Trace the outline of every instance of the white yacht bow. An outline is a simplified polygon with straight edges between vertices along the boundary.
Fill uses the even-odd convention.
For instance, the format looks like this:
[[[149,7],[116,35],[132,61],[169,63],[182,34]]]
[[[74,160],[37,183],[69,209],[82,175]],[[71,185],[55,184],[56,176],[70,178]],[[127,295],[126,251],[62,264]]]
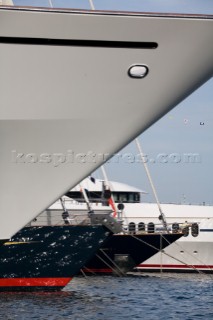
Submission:
[[[145,130],[211,77],[213,73],[213,16],[171,15],[118,12],[82,11],[1,6],[0,11],[0,100],[1,107],[0,120],[0,191],[1,239],[7,239],[64,194],[116,152]]]

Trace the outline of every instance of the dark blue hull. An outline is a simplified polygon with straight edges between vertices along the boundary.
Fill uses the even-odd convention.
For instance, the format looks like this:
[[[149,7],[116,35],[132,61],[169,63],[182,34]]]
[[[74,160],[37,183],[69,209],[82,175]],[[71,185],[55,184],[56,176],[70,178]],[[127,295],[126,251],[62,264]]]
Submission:
[[[109,274],[113,273],[118,274],[123,274],[134,269],[138,265],[169,245],[180,238],[183,234],[164,234],[163,236],[160,234],[154,234],[150,233],[148,234],[139,234],[135,235],[127,234],[114,235],[107,240],[102,246],[97,253],[85,266],[83,271],[89,274],[99,273],[97,274]]]
[[[65,226],[54,226],[26,227],[16,234],[11,240],[0,247],[0,291],[52,291],[61,290],[80,270],[85,264],[96,252],[111,233],[103,226]]]

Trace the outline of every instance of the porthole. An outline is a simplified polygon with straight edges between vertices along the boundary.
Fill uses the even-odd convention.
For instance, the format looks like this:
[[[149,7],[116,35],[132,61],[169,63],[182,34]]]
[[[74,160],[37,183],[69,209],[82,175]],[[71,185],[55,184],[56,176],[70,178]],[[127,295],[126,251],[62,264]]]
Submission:
[[[197,237],[199,233],[199,227],[197,223],[193,223],[191,229],[191,233],[193,237]]]
[[[136,229],[136,226],[134,222],[130,222],[128,226],[129,232],[134,233],[135,233]]]
[[[128,75],[132,78],[135,78],[140,79],[145,77],[148,73],[148,67],[144,65],[134,65],[130,67],[128,71]]]
[[[147,228],[148,233],[154,233],[155,231],[155,226],[153,222],[149,222]]]
[[[145,231],[145,223],[141,222],[139,222],[138,227],[138,231]]]

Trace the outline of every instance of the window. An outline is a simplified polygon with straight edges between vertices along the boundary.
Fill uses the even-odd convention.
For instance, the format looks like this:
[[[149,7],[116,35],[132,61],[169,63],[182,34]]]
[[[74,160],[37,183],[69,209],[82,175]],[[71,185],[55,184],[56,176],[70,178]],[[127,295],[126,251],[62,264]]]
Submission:
[[[136,230],[136,226],[134,222],[130,222],[128,228],[129,228],[129,232],[134,233],[135,233]]]
[[[199,227],[197,223],[193,223],[191,227],[191,233],[193,237],[197,237],[199,233]]]
[[[138,227],[138,231],[145,231],[145,223],[141,222],[139,222]]]
[[[121,193],[120,196],[120,202],[127,202],[127,194],[125,193]]]
[[[154,233],[155,231],[155,226],[153,222],[149,222],[147,227],[148,233]]]
[[[117,193],[113,193],[113,196],[114,202],[120,202],[118,201],[118,197]]]
[[[134,201],[136,202],[140,202],[140,194],[139,193],[135,193],[134,196]]]
[[[134,193],[129,193],[128,196],[128,202],[133,203],[134,201]]]

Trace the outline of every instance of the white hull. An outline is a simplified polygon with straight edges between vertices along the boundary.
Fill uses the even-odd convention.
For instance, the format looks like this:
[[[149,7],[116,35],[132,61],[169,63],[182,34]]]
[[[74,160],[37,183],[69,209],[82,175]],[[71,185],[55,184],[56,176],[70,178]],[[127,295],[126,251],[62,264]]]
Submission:
[[[212,235],[213,231],[213,219],[209,219],[204,223],[200,223],[200,231],[198,237],[195,238],[190,235],[185,238],[183,237],[170,246],[164,250],[164,253],[158,253],[138,266],[138,270],[143,271],[151,271],[184,272],[204,272],[213,273],[213,239]]]
[[[192,236],[191,227],[189,230],[189,235],[180,239],[166,248],[163,252],[158,253],[138,266],[138,270],[143,271],[150,271],[154,272],[158,271],[181,272],[206,272],[213,273],[213,206],[169,204],[161,204],[162,211],[165,215],[167,223],[171,226],[174,223],[185,224],[186,220],[188,224],[198,223],[199,227],[199,232],[196,237]],[[147,227],[150,222],[154,223],[156,231],[162,229],[162,224],[158,218],[160,214],[157,204],[151,203],[124,203],[124,210],[120,214],[125,226],[128,230],[128,225],[134,222],[138,233],[140,224],[144,222],[147,232]],[[37,219],[40,219],[32,224],[36,225],[39,222],[45,224],[52,223],[59,224],[64,222],[61,215],[62,211],[60,202],[58,201],[53,205],[43,214]],[[70,200],[69,198],[64,198],[66,207],[70,214],[71,223],[79,222],[85,218],[86,207],[85,203]],[[122,194],[141,193],[138,189],[121,183],[109,182],[109,186],[114,193],[124,193]],[[86,179],[81,184],[84,188],[97,194],[101,192],[102,188],[102,183],[98,180],[93,184],[90,179]],[[107,207],[100,203],[92,203],[93,210],[98,211],[105,210]],[[78,186],[71,191],[79,192],[80,188]]]
[[[163,204],[162,209],[166,217],[166,219],[169,224],[178,222],[184,224],[186,220],[189,223],[197,222],[199,226],[199,233],[197,237],[193,237],[190,230],[189,235],[180,239],[166,248],[163,253],[160,252],[155,255],[138,266],[138,270],[142,271],[187,272],[206,272],[213,273],[213,236],[212,238],[213,230],[213,207],[209,206],[180,205],[168,204]],[[128,214],[128,220],[136,223],[137,224],[142,221],[146,224],[152,222],[157,225],[159,222],[158,215],[159,217],[157,206],[154,204],[141,204],[141,212],[145,212],[140,219],[139,217],[139,213],[134,214],[131,209],[132,214]]]
[[[160,252],[155,255],[138,266],[138,270],[143,271],[150,271],[154,272],[158,271],[179,272],[197,272],[201,271],[206,272],[213,273],[213,208],[209,206],[203,207],[205,206],[178,205],[168,204],[166,205],[161,205],[166,218],[167,223],[171,225],[173,223],[185,223],[186,220],[189,223],[198,223],[199,227],[199,233],[197,237],[193,237],[191,233],[191,228],[190,228],[188,237],[183,237],[164,249],[164,252]],[[140,216],[135,217],[134,208],[128,211],[128,209],[125,210],[126,216],[128,222],[135,222],[137,227],[139,222],[144,222],[146,226],[152,221],[158,228],[160,222],[158,218],[159,215],[157,206],[154,204],[140,204]]]
[[[167,248],[166,248],[164,253],[159,253],[154,256],[138,266],[137,268],[139,271],[152,272],[192,272],[199,273],[197,272],[213,273],[213,244],[212,239],[207,238],[203,241],[191,239],[191,241],[179,240],[172,244]]]
[[[199,227],[199,233],[197,237],[193,237],[191,234],[191,228],[187,237],[183,237],[166,248],[163,253],[161,252],[158,253],[138,266],[138,270],[143,271],[151,271],[196,272],[202,271],[206,272],[213,273],[213,207],[211,206],[188,205],[166,204],[161,204],[162,211],[165,215],[168,224],[178,223],[183,224],[187,221],[189,223],[198,223]],[[137,228],[139,223],[142,222],[147,226],[150,222],[154,223],[157,229],[161,224],[158,218],[160,214],[158,209],[157,204],[145,203],[140,203],[138,204],[125,204],[124,215],[127,226],[131,222],[135,222]]]
[[[0,102],[1,106],[0,121],[0,209],[1,220],[0,239],[8,239],[18,230],[49,206],[68,190],[103,163],[106,159],[123,147],[211,77],[213,73],[213,17],[162,16],[137,14],[89,12],[62,10],[6,8],[0,7]],[[128,76],[128,69],[135,64],[147,66],[149,72],[144,79],[134,79]],[[157,49],[143,48],[147,42],[157,44]],[[95,159],[88,156],[84,162],[85,156],[92,153],[96,155]]]

